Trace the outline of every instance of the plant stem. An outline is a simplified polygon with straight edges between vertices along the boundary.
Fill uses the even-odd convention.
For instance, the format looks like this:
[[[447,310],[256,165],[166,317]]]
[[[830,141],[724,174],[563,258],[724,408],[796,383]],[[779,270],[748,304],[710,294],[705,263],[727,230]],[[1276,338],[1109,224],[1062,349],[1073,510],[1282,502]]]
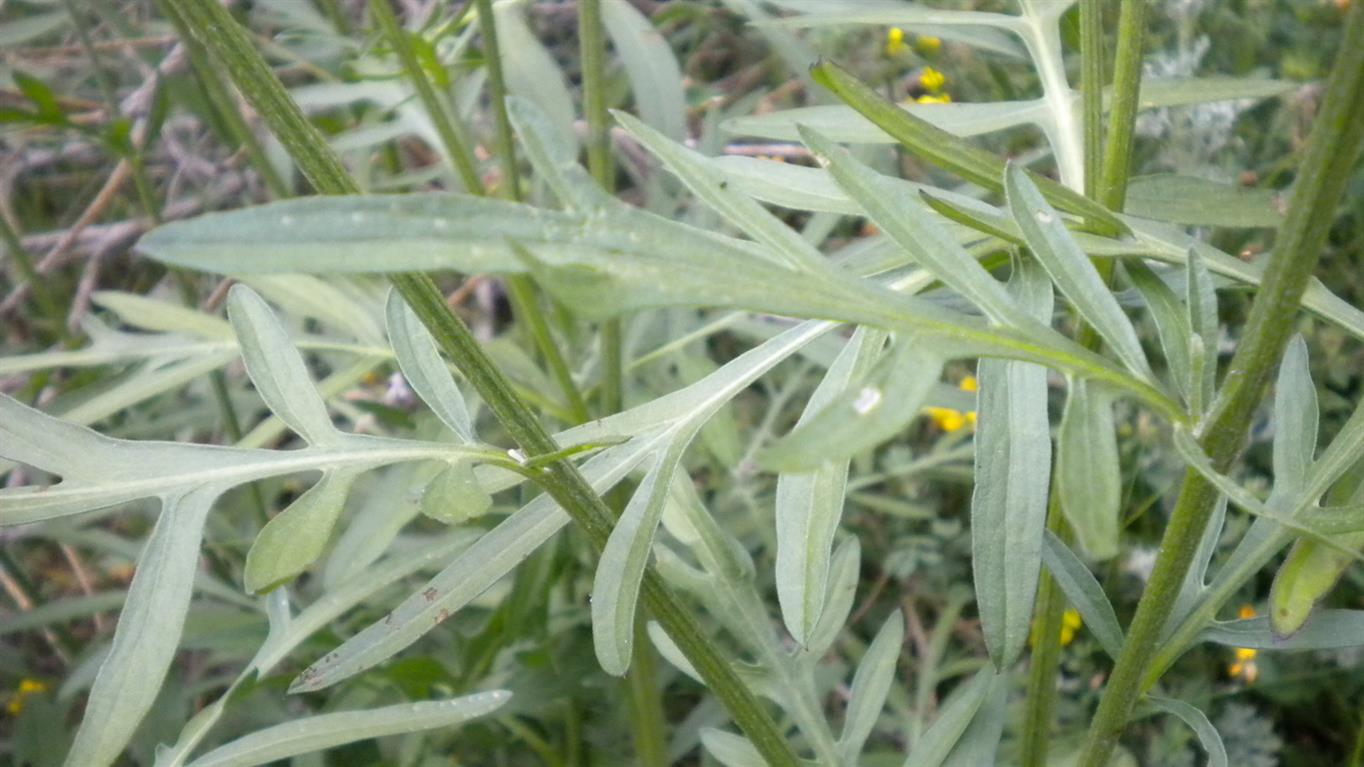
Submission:
[[[1104,40],[1102,22],[1102,10],[1100,0],[1080,0],[1079,12],[1080,16],[1081,88],[1083,118],[1084,166],[1084,191],[1087,197],[1096,200],[1102,169],[1102,124],[1103,116],[1102,93],[1104,78]]]
[[[1023,767],[1045,767],[1051,736],[1051,720],[1057,693],[1056,679],[1062,647],[1061,632],[1066,600],[1052,576],[1044,570],[1039,583],[1035,611],[1037,624],[1026,689],[1026,708],[1020,762]],[[1049,501],[1047,528],[1064,540],[1069,534],[1059,503],[1060,496],[1053,479]]]
[[[507,90],[496,26],[491,0],[475,0],[475,9],[484,44],[484,55],[488,72],[490,96],[496,127],[496,147],[503,173],[503,197],[515,200],[521,200],[519,173],[515,155],[513,131],[506,106]]]
[[[182,0],[178,7],[193,35],[206,46],[269,125],[317,190],[325,194],[355,194],[359,189],[315,127],[307,120],[241,28],[216,0]],[[556,444],[484,351],[468,328],[450,309],[430,278],[423,274],[400,273],[389,277],[448,357],[457,361],[499,421],[529,457],[558,451]],[[651,566],[644,574],[640,590],[644,604],[672,638],[763,757],[772,765],[795,767],[799,762],[771,716]],[[540,484],[578,524],[598,550],[604,547],[615,520],[608,507],[571,463],[557,460],[540,471]]]
[[[578,0],[578,17],[584,110],[588,128],[587,150],[588,168],[600,186],[608,192],[614,191],[614,174],[611,160],[609,128],[605,89],[605,70],[606,46],[602,21],[600,0]],[[620,411],[623,401],[622,329],[620,319],[609,319],[601,326],[602,366],[601,404],[603,412],[612,413]]]
[[[1294,327],[1292,319],[1319,257],[1364,136],[1364,5],[1351,7],[1338,55],[1304,154],[1287,212],[1240,342],[1199,442],[1218,470],[1224,472],[1241,449],[1250,418]],[[1156,650],[1161,633],[1219,494],[1200,474],[1187,469],[1181,491],[1165,531],[1151,578],[1140,600],[1121,653],[1092,722],[1081,766],[1098,767],[1106,764],[1139,695],[1141,679]]]
[[[241,113],[229,89],[217,71],[209,63],[206,51],[185,29],[182,20],[172,7],[173,0],[157,0],[157,5],[163,16],[170,20],[190,59],[191,65],[207,99],[234,138],[240,143],[248,159],[272,194],[279,198],[291,197],[289,186],[269,160],[251,128]]]
[[[482,196],[486,193],[470,151],[470,142],[462,125],[450,116],[420,64],[404,29],[400,24],[390,5],[388,0],[369,0],[369,10],[417,94],[465,188],[469,193]]]
[[[1140,93],[1142,57],[1146,23],[1145,16],[1147,2],[1143,0],[1126,0],[1121,4],[1114,68],[1114,78],[1107,133],[1098,188],[1098,202],[1112,210],[1120,212],[1124,206],[1131,161],[1133,137]],[[1087,26],[1093,26],[1101,22],[1091,18]],[[1090,72],[1086,71],[1085,83],[1090,81]],[[1097,7],[1090,16],[1099,17]],[[1097,0],[1092,0],[1086,5],[1097,5]]]
[[[601,12],[601,0],[578,0],[578,19],[584,109],[588,130],[586,146],[589,171],[600,186],[609,193],[615,190],[606,99],[606,80],[605,76],[606,44]],[[664,767],[667,763],[663,713],[654,678],[655,659],[650,657],[641,663],[639,657],[631,664],[628,690],[632,704],[637,762],[646,767]],[[624,370],[621,319],[611,318],[602,323],[600,328],[601,360],[600,410],[606,414],[619,412],[623,406]],[[652,643],[636,641],[635,645],[640,654],[653,656]],[[624,505],[624,499],[614,504],[618,508]]]

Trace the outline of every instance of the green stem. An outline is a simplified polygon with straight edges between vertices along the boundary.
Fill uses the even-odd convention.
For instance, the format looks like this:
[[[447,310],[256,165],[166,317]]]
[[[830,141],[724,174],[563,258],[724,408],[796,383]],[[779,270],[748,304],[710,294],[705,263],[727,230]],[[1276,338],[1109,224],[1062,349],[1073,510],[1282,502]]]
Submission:
[[[1051,729],[1052,715],[1057,694],[1057,674],[1062,649],[1061,633],[1066,601],[1054,579],[1045,569],[1039,582],[1035,612],[1037,623],[1034,648],[1031,657],[1026,692],[1026,708],[1020,762],[1023,767],[1046,767],[1048,749],[1052,735]],[[1047,528],[1064,539],[1069,533],[1060,509],[1059,494],[1053,481],[1049,504]]]
[[[611,159],[608,115],[606,106],[605,77],[606,44],[602,22],[600,0],[579,0],[578,5],[578,18],[584,109],[588,129],[587,154],[589,171],[603,189],[609,192],[614,190],[614,174]],[[602,382],[600,395],[603,412],[612,413],[620,411],[623,401],[623,366],[621,321],[612,318],[603,323],[600,336],[602,345]]]
[[[173,6],[173,0],[156,0],[162,14],[172,23],[177,35],[185,46],[194,72],[209,102],[232,136],[239,142],[249,161],[272,194],[280,199],[291,196],[289,186],[268,158],[262,146],[239,109],[229,89],[217,71],[210,64],[206,51],[188,32],[183,21]]]
[[[1080,19],[1081,87],[1083,118],[1084,164],[1084,190],[1087,197],[1096,200],[1102,169],[1102,124],[1103,116],[1102,93],[1104,81],[1104,42],[1101,0],[1081,0],[1079,8]]]
[[[475,0],[475,8],[484,43],[484,52],[489,81],[490,100],[492,104],[496,128],[496,148],[503,173],[503,197],[515,200],[521,200],[519,173],[514,146],[514,133],[506,107],[507,89],[491,0]]]
[[[216,0],[182,0],[179,7],[193,35],[206,46],[273,130],[317,190],[325,194],[354,194],[360,190],[318,131],[307,120],[241,28]],[[451,360],[458,360],[468,379],[516,443],[530,456],[556,452],[559,448],[461,320],[450,309],[428,275],[404,273],[389,278]],[[798,765],[798,760],[767,710],[736,674],[728,660],[705,635],[696,621],[650,566],[641,583],[642,602],[671,637],[763,757],[774,766]],[[604,548],[615,520],[609,508],[570,462],[553,462],[540,472],[540,484],[579,525],[598,550]]]
[[[455,167],[465,188],[472,194],[483,196],[486,192],[474,163],[468,137],[460,123],[451,118],[417,58],[406,32],[402,27],[387,0],[370,0],[368,5],[372,16],[377,22],[383,35],[396,55],[409,81],[413,86],[435,128],[442,145]]]
[[[1129,175],[1136,115],[1139,104],[1143,45],[1146,24],[1145,17],[1147,2],[1143,0],[1126,0],[1121,3],[1112,97],[1109,113],[1109,121],[1098,188],[1098,201],[1110,210],[1121,211],[1124,205]],[[1098,20],[1090,20],[1089,27],[1098,24]],[[1090,15],[1095,17],[1099,15],[1096,8]],[[1087,71],[1086,84],[1090,80]]]
[[[1200,443],[1219,471],[1225,471],[1243,446],[1247,426],[1295,325],[1292,321],[1323,246],[1364,137],[1364,6],[1356,5],[1350,9],[1340,50],[1305,151],[1290,203],[1239,345],[1213,409],[1202,431]],[[1093,719],[1081,766],[1096,767],[1106,764],[1139,695],[1142,678],[1156,651],[1161,633],[1219,494],[1192,468],[1186,474],[1149,582],[1140,600],[1121,653]]]

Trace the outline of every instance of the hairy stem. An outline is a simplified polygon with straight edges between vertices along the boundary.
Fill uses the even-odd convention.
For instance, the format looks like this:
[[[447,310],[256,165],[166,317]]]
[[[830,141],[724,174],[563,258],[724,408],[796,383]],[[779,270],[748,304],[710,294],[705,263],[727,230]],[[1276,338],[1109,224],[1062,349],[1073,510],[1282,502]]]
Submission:
[[[1147,3],[1143,0],[1122,2],[1114,67],[1114,78],[1108,126],[1098,186],[1098,201],[1110,210],[1121,211],[1125,202],[1131,159],[1136,114],[1139,104],[1143,44],[1146,24],[1145,16]],[[1100,23],[1091,19],[1089,27]],[[1098,17],[1097,8],[1089,15]]]
[[[1292,319],[1316,264],[1364,136],[1364,7],[1357,5],[1350,9],[1340,50],[1304,154],[1287,213],[1239,345],[1199,441],[1219,471],[1225,471],[1242,448],[1248,424],[1293,329]],[[1140,600],[1121,653],[1092,722],[1081,765],[1099,767],[1107,763],[1139,695],[1142,678],[1156,651],[1159,638],[1219,494],[1197,471],[1187,470],[1181,491],[1162,539],[1152,576]]]

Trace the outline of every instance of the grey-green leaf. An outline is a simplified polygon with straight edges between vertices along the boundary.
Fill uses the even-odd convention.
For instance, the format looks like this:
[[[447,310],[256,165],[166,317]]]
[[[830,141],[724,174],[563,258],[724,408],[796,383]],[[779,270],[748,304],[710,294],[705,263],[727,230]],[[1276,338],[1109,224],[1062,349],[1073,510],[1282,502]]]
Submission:
[[[100,767],[114,763],[155,701],[174,658],[189,607],[205,520],[221,488],[204,488],[164,500],[159,518],[140,556],[111,647],[96,676],[79,730],[64,763],[69,767]]]
[[[1192,389],[1193,376],[1190,344],[1193,332],[1185,306],[1165,282],[1154,270],[1139,259],[1131,259],[1123,264],[1123,268],[1133,285],[1141,295],[1155,324],[1170,376],[1176,388],[1190,405],[1196,401]]]
[[[596,569],[592,588],[591,611],[594,645],[599,663],[607,673],[619,676],[627,671],[631,660],[635,633],[635,615],[639,589],[674,474],[678,468],[693,433],[675,438],[658,456],[622,513],[607,542]]]
[[[820,620],[825,604],[831,550],[843,509],[849,459],[824,462],[811,472],[786,472],[778,476],[775,503],[776,533],[777,544],[775,562],[777,595],[785,625],[798,644],[805,645]],[[886,337],[884,333],[859,329],[844,347],[806,404],[797,427],[812,420],[855,380],[860,380],[880,352]]]
[[[1108,559],[1118,554],[1121,495],[1122,491],[1119,457],[1113,418],[1111,396],[1083,379],[1071,378],[1069,392],[1057,438],[1057,482],[1062,510],[1072,527],[1083,550],[1095,559]]]
[[[1085,624],[1112,658],[1116,659],[1121,651],[1123,640],[1123,633],[1113,608],[1102,588],[1089,570],[1061,540],[1048,531],[1045,537],[1043,558],[1047,568],[1068,599],[1076,608]]]
[[[1061,291],[1103,338],[1131,371],[1150,381],[1153,377],[1133,326],[1087,256],[1077,244],[1058,213],[1046,200],[1025,172],[1011,162],[1005,169],[1005,186],[1010,210],[1032,252],[1041,263]]]
[[[424,489],[421,501],[421,511],[426,516],[449,525],[461,524],[481,516],[492,506],[492,497],[480,484],[474,473],[473,464],[467,461],[455,461],[442,468],[431,480]]]
[[[1200,639],[1222,645],[1263,650],[1279,650],[1290,651],[1352,648],[1364,645],[1364,610],[1329,609],[1316,611],[1300,629],[1288,637],[1275,634],[1267,617],[1215,623],[1203,632]]]
[[[982,629],[992,661],[1001,671],[1016,661],[1026,645],[1041,564],[1042,535],[1046,522],[1051,471],[1051,445],[1046,368],[1026,363],[983,358],[978,365],[977,424],[975,439],[975,484],[971,504],[972,567]],[[1040,268],[1024,262],[1016,264],[1015,292],[1037,319],[1049,319],[1053,308],[1052,286]]]
[[[1186,264],[1186,305],[1188,313],[1188,322],[1193,332],[1190,342],[1191,378],[1188,388],[1194,396],[1192,408],[1197,415],[1211,407],[1214,394],[1217,368],[1218,338],[1218,318],[1217,299],[1213,283],[1203,258],[1197,248],[1189,248]]]
[[[1129,183],[1124,212],[1131,215],[1179,224],[1245,228],[1277,228],[1283,219],[1285,202],[1278,193],[1270,190],[1251,189],[1189,176],[1169,175],[1154,175],[1132,178]]]
[[[1292,499],[1305,485],[1308,472],[1313,462],[1317,443],[1318,423],[1317,393],[1310,374],[1306,344],[1301,335],[1295,335],[1290,341],[1283,356],[1275,389],[1273,459],[1274,493]]]
[[[626,0],[604,0],[601,6],[602,21],[629,79],[637,108],[645,122],[656,127],[666,136],[680,142],[686,137],[686,103],[680,66],[667,40],[644,15]]]
[[[970,300],[996,323],[1027,327],[1031,324],[1001,283],[996,280],[936,221],[931,213],[917,198],[905,195],[894,183],[853,158],[851,154],[812,129],[800,126],[800,136],[827,168],[842,189],[863,208],[864,214],[910,254],[913,259],[949,286]]]
[[[717,760],[726,767],[767,767],[767,762],[752,744],[744,737],[717,729],[705,728],[700,733],[701,740],[707,751]]]
[[[893,610],[880,628],[859,664],[851,685],[844,726],[838,745],[846,764],[855,764],[879,717],[890,689],[894,682],[896,669],[904,637],[904,618],[899,610]]]
[[[913,747],[903,763],[904,767],[940,767],[949,756],[984,702],[991,688],[995,673],[993,667],[988,666],[980,671],[968,682],[958,687],[940,711],[938,718]]]
[[[465,442],[475,442],[476,438],[463,396],[454,381],[429,332],[395,289],[389,293],[386,309],[388,332],[400,369],[413,389],[441,420],[449,428]]]
[[[293,430],[311,444],[327,444],[337,441],[341,435],[335,428],[302,358],[294,347],[282,325],[265,302],[256,292],[242,284],[236,284],[228,293],[228,314],[237,337],[247,370],[258,392],[269,408]]]
[[[1186,723],[1195,733],[1208,756],[1207,767],[1228,767],[1228,755],[1221,737],[1204,712],[1191,704],[1174,699],[1148,695],[1145,700],[1154,707],[1177,717]]]
[[[992,678],[989,689],[985,694],[985,699],[947,758],[943,763],[943,767],[980,767],[998,764],[997,755],[1008,711],[1009,674],[998,674]]]
[[[323,553],[357,474],[353,471],[325,472],[322,477],[283,511],[271,519],[260,532],[246,556],[244,579],[246,589],[253,593],[262,593],[273,589],[301,573]]]
[[[212,750],[190,763],[190,767],[252,767],[371,738],[456,726],[491,713],[504,705],[511,697],[510,691],[496,690],[446,700],[399,704],[373,709],[332,712],[283,723],[257,731]]]
[[[816,415],[766,450],[761,456],[768,466],[785,471],[812,471],[824,463],[855,455],[894,436],[916,417],[922,404],[941,374],[942,360],[933,353],[922,340],[911,335],[900,338],[884,360],[872,372],[865,383],[845,390]]]
[[[822,657],[835,642],[853,608],[860,572],[860,545],[856,536],[849,536],[835,549],[829,566],[827,582],[828,586],[821,615],[806,643],[806,652],[809,657]]]

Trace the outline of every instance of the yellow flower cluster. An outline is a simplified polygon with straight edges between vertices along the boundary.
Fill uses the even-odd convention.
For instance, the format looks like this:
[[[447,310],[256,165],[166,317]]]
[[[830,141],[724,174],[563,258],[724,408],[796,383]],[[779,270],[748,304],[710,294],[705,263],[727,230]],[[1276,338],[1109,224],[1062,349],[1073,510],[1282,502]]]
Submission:
[[[906,53],[909,47],[905,40],[906,35],[903,29],[897,27],[893,27],[887,30],[885,49],[886,56],[897,57]],[[937,53],[941,46],[941,39],[931,36],[916,36],[914,42],[914,51],[921,55],[928,56]]]
[[[951,95],[942,90],[946,83],[946,77],[939,71],[931,67],[925,67],[918,80],[918,84],[928,92],[915,99],[918,104],[939,104],[952,103]]]
[[[1252,685],[1258,677],[1258,669],[1255,662],[1257,651],[1252,648],[1235,648],[1234,653],[1235,661],[1228,666],[1228,675],[1235,679],[1241,679]],[[1255,609],[1250,605],[1243,605],[1238,612],[1238,617],[1244,620],[1256,617]]]
[[[18,716],[23,710],[25,700],[33,695],[45,692],[50,688],[44,683],[35,679],[24,678],[19,684],[18,688],[10,698],[6,706],[7,713],[12,716]]]
[[[968,426],[974,427],[976,423],[976,411],[968,411],[964,412],[949,408],[937,407],[927,407],[922,410],[934,423],[942,431],[951,433]],[[974,376],[966,375],[959,384],[959,388],[964,391],[973,392],[977,391],[977,382]]]

